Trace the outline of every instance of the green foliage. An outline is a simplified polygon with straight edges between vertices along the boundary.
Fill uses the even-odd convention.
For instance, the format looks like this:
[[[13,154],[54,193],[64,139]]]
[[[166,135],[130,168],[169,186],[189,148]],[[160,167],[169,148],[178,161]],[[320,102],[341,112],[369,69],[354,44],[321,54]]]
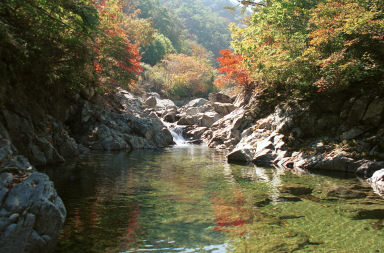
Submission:
[[[145,50],[143,56],[143,62],[147,63],[153,66],[154,65],[162,59],[165,55],[169,54],[176,53],[176,51],[171,41],[167,37],[162,34],[158,33],[154,34],[154,39],[151,44],[144,49]]]
[[[171,54],[166,56],[163,60],[152,68],[148,68],[145,72],[147,80],[154,85],[155,90],[174,99],[187,98],[201,96],[206,96],[211,92],[215,90],[213,83],[215,72],[212,66],[206,61],[208,60],[202,58],[180,54]]]
[[[98,25],[98,18],[96,9],[86,0],[73,2],[63,1],[43,1],[31,0],[27,1],[15,0],[0,1],[0,24],[2,37],[1,42],[1,54],[2,72],[10,84],[20,83],[32,90],[36,87],[40,90],[43,86],[52,87],[59,83],[69,83],[73,84],[90,81],[93,75],[86,64],[90,62],[91,56],[87,43],[92,40],[92,36]]]
[[[204,5],[205,1],[186,1],[180,0],[164,1],[164,0],[160,2],[169,9],[173,10],[181,21],[187,32],[187,38],[195,41],[213,53],[217,57],[221,49],[229,47],[230,37],[230,33],[228,27],[230,20],[221,16],[214,12],[218,7],[211,6],[210,8]],[[221,1],[221,6],[223,10],[227,3]],[[218,1],[215,2],[217,5]]]
[[[151,19],[153,27],[161,34],[168,38],[172,42],[172,46],[176,48],[179,51],[181,47],[183,40],[184,33],[182,25],[180,20],[176,16],[173,12],[164,7],[160,4],[159,0],[136,0],[135,3],[136,8],[140,10],[140,18]]]
[[[346,0],[342,1],[330,0],[302,0],[298,1],[276,0],[259,5],[246,27],[232,26],[233,40],[232,44],[236,52],[242,54],[244,63],[252,73],[253,78],[266,85],[283,85],[294,88],[318,87],[318,90],[345,88],[352,84],[366,80],[379,80],[384,70],[383,9],[381,1]]]
[[[70,1],[66,0],[51,1],[35,0],[6,0],[0,2],[0,73],[5,77],[2,81],[1,97],[5,98],[7,93],[15,92],[16,88],[25,94],[38,96],[43,100],[48,97],[59,96],[71,90],[86,86],[93,86],[104,87],[113,81],[122,84],[130,84],[140,70],[140,57],[137,43],[147,43],[154,32],[147,20],[137,18],[137,13],[123,13],[122,1],[116,0],[103,1],[99,3],[89,0]],[[124,1],[126,8],[132,8],[129,1]]]

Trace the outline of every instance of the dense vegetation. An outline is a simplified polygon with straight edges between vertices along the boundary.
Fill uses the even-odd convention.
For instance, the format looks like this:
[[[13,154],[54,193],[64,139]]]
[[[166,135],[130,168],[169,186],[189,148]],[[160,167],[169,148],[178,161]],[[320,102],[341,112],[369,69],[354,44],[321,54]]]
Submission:
[[[302,0],[298,1],[276,0],[263,2],[239,1],[253,6],[254,13],[248,22],[246,27],[233,26],[232,30],[234,54],[239,59],[237,65],[230,61],[221,61],[221,71],[227,74],[223,77],[230,80],[233,72],[247,69],[248,76],[243,80],[242,85],[276,86],[301,90],[316,89],[317,91],[346,89],[352,85],[359,86],[369,83],[377,83],[383,78],[384,68],[384,15],[383,2],[379,0],[368,1],[362,0],[327,0]],[[221,85],[223,76],[217,82]],[[223,52],[228,55],[227,51]]]
[[[0,2],[0,72],[3,77],[0,92],[1,102],[17,90],[43,97],[58,95],[87,87],[93,87],[102,92],[116,85],[132,87],[142,70],[141,61],[150,65],[145,68],[148,72],[143,75],[162,93],[171,97],[206,95],[212,88],[211,82],[215,77],[215,72],[210,65],[214,64],[214,56],[219,57],[219,73],[224,73],[214,83],[218,85],[237,84],[247,87],[282,87],[292,90],[311,90],[318,91],[343,89],[353,86],[362,87],[366,84],[379,83],[384,74],[384,3],[379,0],[302,0],[238,1],[254,12],[241,25],[238,21],[240,16],[238,11],[232,14],[227,9],[234,10],[231,1],[207,0],[192,1],[132,0],[113,0],[103,1],[81,0],[73,1],[8,0]],[[231,27],[231,35],[227,27],[230,22],[236,22]],[[197,77],[198,71],[207,75]],[[229,44],[232,35],[231,50]]]
[[[3,77],[0,93],[3,101],[11,93],[15,93],[17,89],[27,94],[42,97],[57,96],[88,87],[92,87],[101,92],[105,91],[117,85],[124,85],[129,88],[134,85],[140,71],[142,71],[141,61],[153,66],[160,64],[150,71],[160,70],[170,58],[169,54],[180,54],[178,58],[192,59],[197,62],[202,62],[201,66],[209,69],[206,79],[211,81],[214,72],[208,64],[215,63],[212,51],[216,54],[223,47],[228,47],[230,35],[228,28],[229,19],[213,14],[213,10],[224,9],[224,5],[214,0],[206,9],[201,2],[180,5],[180,1],[167,1],[163,6],[159,0],[112,0],[104,1],[82,0],[70,1],[64,0],[54,1],[32,0],[8,0],[0,2],[0,55],[1,59],[0,72]],[[211,90],[200,87],[209,87],[205,79],[193,90]],[[170,94],[168,82],[163,82],[165,94]],[[190,88],[194,82],[193,78],[184,82]],[[179,7],[169,11],[170,5]],[[185,73],[176,73],[177,77]]]

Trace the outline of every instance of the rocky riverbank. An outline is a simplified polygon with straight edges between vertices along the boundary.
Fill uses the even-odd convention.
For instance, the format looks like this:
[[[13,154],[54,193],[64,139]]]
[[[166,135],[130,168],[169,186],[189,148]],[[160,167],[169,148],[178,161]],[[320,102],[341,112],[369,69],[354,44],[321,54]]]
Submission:
[[[320,94],[316,97],[297,99],[288,99],[263,92],[232,97],[219,93],[210,94],[209,99],[197,98],[178,108],[171,100],[163,99],[156,93],[148,94],[144,99],[133,95],[125,90],[119,88],[108,96],[99,96],[91,89],[84,89],[81,93],[66,97],[48,109],[43,109],[37,104],[28,108],[10,104],[0,110],[0,160],[1,164],[0,177],[0,247],[12,252],[52,251],[66,216],[66,210],[52,183],[45,174],[37,172],[33,165],[37,166],[65,161],[92,150],[107,151],[115,150],[154,149],[165,147],[173,144],[173,137],[164,122],[171,128],[176,128],[183,132],[184,137],[192,143],[206,142],[209,147],[229,150],[228,161],[232,163],[249,163],[258,166],[271,166],[302,172],[314,170],[328,170],[354,173],[368,180],[378,193],[383,192],[384,166],[384,102],[382,94],[328,96]]]
[[[184,128],[185,137],[206,142],[211,148],[229,149],[228,161],[234,163],[251,163],[257,166],[273,166],[291,170],[305,171],[322,170],[339,171],[353,173],[366,179],[372,177],[374,172],[384,168],[384,100],[382,95],[378,94],[364,95],[338,94],[328,95],[318,94],[314,97],[298,99],[287,99],[273,98],[264,92],[258,92],[248,99],[241,95],[231,98],[224,95],[211,94],[210,100],[198,99],[194,100],[176,111],[162,113],[166,121],[171,113],[172,122]],[[377,185],[383,180],[378,171],[375,177],[369,180]]]
[[[155,113],[145,109],[142,99],[122,89],[117,89],[116,93],[109,96],[99,96],[91,89],[85,89],[79,94],[75,94],[54,103],[47,109],[37,103],[31,103],[30,107],[11,103],[0,109],[0,248],[5,252],[52,252],[66,216],[66,210],[52,183],[46,175],[37,171],[34,166],[57,163],[72,159],[82,153],[86,153],[92,150],[112,150],[153,149],[165,147],[173,144],[173,139],[171,134]]]

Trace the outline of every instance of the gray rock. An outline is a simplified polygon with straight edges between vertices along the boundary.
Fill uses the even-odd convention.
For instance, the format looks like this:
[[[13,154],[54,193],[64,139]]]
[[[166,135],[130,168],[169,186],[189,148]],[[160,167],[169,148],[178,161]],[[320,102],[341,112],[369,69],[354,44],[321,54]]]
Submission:
[[[253,158],[252,161],[252,162],[258,166],[269,166],[273,162],[276,157],[275,153],[272,150],[268,149],[262,149],[261,151],[257,152],[256,153]]]
[[[66,210],[61,200],[57,195],[52,183],[46,175],[38,172],[33,172],[19,183],[11,186],[8,193],[1,206],[0,219],[0,225],[2,232],[0,235],[0,247],[3,252],[52,252],[66,216]]]
[[[211,127],[215,122],[221,118],[221,117],[218,113],[212,112],[208,112],[203,114],[200,116],[200,122],[199,126],[204,127]]]
[[[163,117],[164,121],[171,123],[173,123],[177,121],[178,119],[179,121],[179,118],[176,112],[172,111],[173,112],[169,112]]]
[[[356,163],[359,164],[359,165],[356,171],[356,174],[360,176],[365,178],[369,178],[372,177],[375,172],[384,168],[384,163],[383,161],[377,162],[366,160],[361,160]]]
[[[380,192],[384,192],[384,168],[381,169],[376,171],[375,171],[372,176],[368,180],[369,183],[373,184],[374,188],[375,189]]]
[[[210,102],[215,103],[215,102],[224,103],[232,103],[232,99],[228,96],[224,94],[220,93],[210,93],[208,98]]]
[[[229,163],[239,163],[241,164],[250,163],[252,160],[254,152],[252,147],[243,147],[245,148],[236,149],[231,152],[227,157]]]
[[[177,121],[177,125],[198,125],[200,121],[200,118],[195,115],[196,116],[190,116],[182,115],[178,122]]]
[[[206,105],[209,101],[203,98],[200,98],[192,100],[183,107],[198,107]]]
[[[342,140],[348,140],[353,139],[359,136],[365,132],[365,130],[363,128],[359,127],[355,127],[343,133],[342,134],[340,137]]]
[[[95,90],[91,87],[85,87],[81,89],[80,94],[84,99],[89,100],[95,95]]]
[[[384,109],[384,103],[383,99],[381,99],[377,98],[370,103],[367,110],[364,115],[363,120],[364,124],[370,125],[377,126],[380,124],[382,117]]]
[[[365,113],[370,100],[369,98],[365,97],[357,99],[356,99],[353,104],[351,109],[350,110],[348,115],[347,122],[351,125],[356,125],[363,117]]]
[[[212,105],[215,111],[223,116],[228,114],[235,110],[235,106],[233,104],[229,103],[224,103],[216,102],[212,104]]]
[[[157,105],[157,101],[156,97],[152,96],[150,96],[150,97],[146,99],[145,104],[146,106],[151,107],[155,107]]]

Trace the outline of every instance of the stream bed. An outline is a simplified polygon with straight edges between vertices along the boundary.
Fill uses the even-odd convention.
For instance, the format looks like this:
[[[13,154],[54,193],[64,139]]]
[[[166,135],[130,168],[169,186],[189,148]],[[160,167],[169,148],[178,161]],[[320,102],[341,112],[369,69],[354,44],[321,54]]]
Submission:
[[[202,146],[191,146],[175,147],[160,151],[136,151],[129,153],[93,153],[81,157],[76,161],[44,170],[54,182],[58,192],[64,202],[68,212],[66,221],[55,252],[339,252],[384,252],[384,200],[373,192],[369,185],[351,175],[333,174],[298,174],[273,168],[258,168],[250,166],[230,165],[226,162],[225,153]]]

